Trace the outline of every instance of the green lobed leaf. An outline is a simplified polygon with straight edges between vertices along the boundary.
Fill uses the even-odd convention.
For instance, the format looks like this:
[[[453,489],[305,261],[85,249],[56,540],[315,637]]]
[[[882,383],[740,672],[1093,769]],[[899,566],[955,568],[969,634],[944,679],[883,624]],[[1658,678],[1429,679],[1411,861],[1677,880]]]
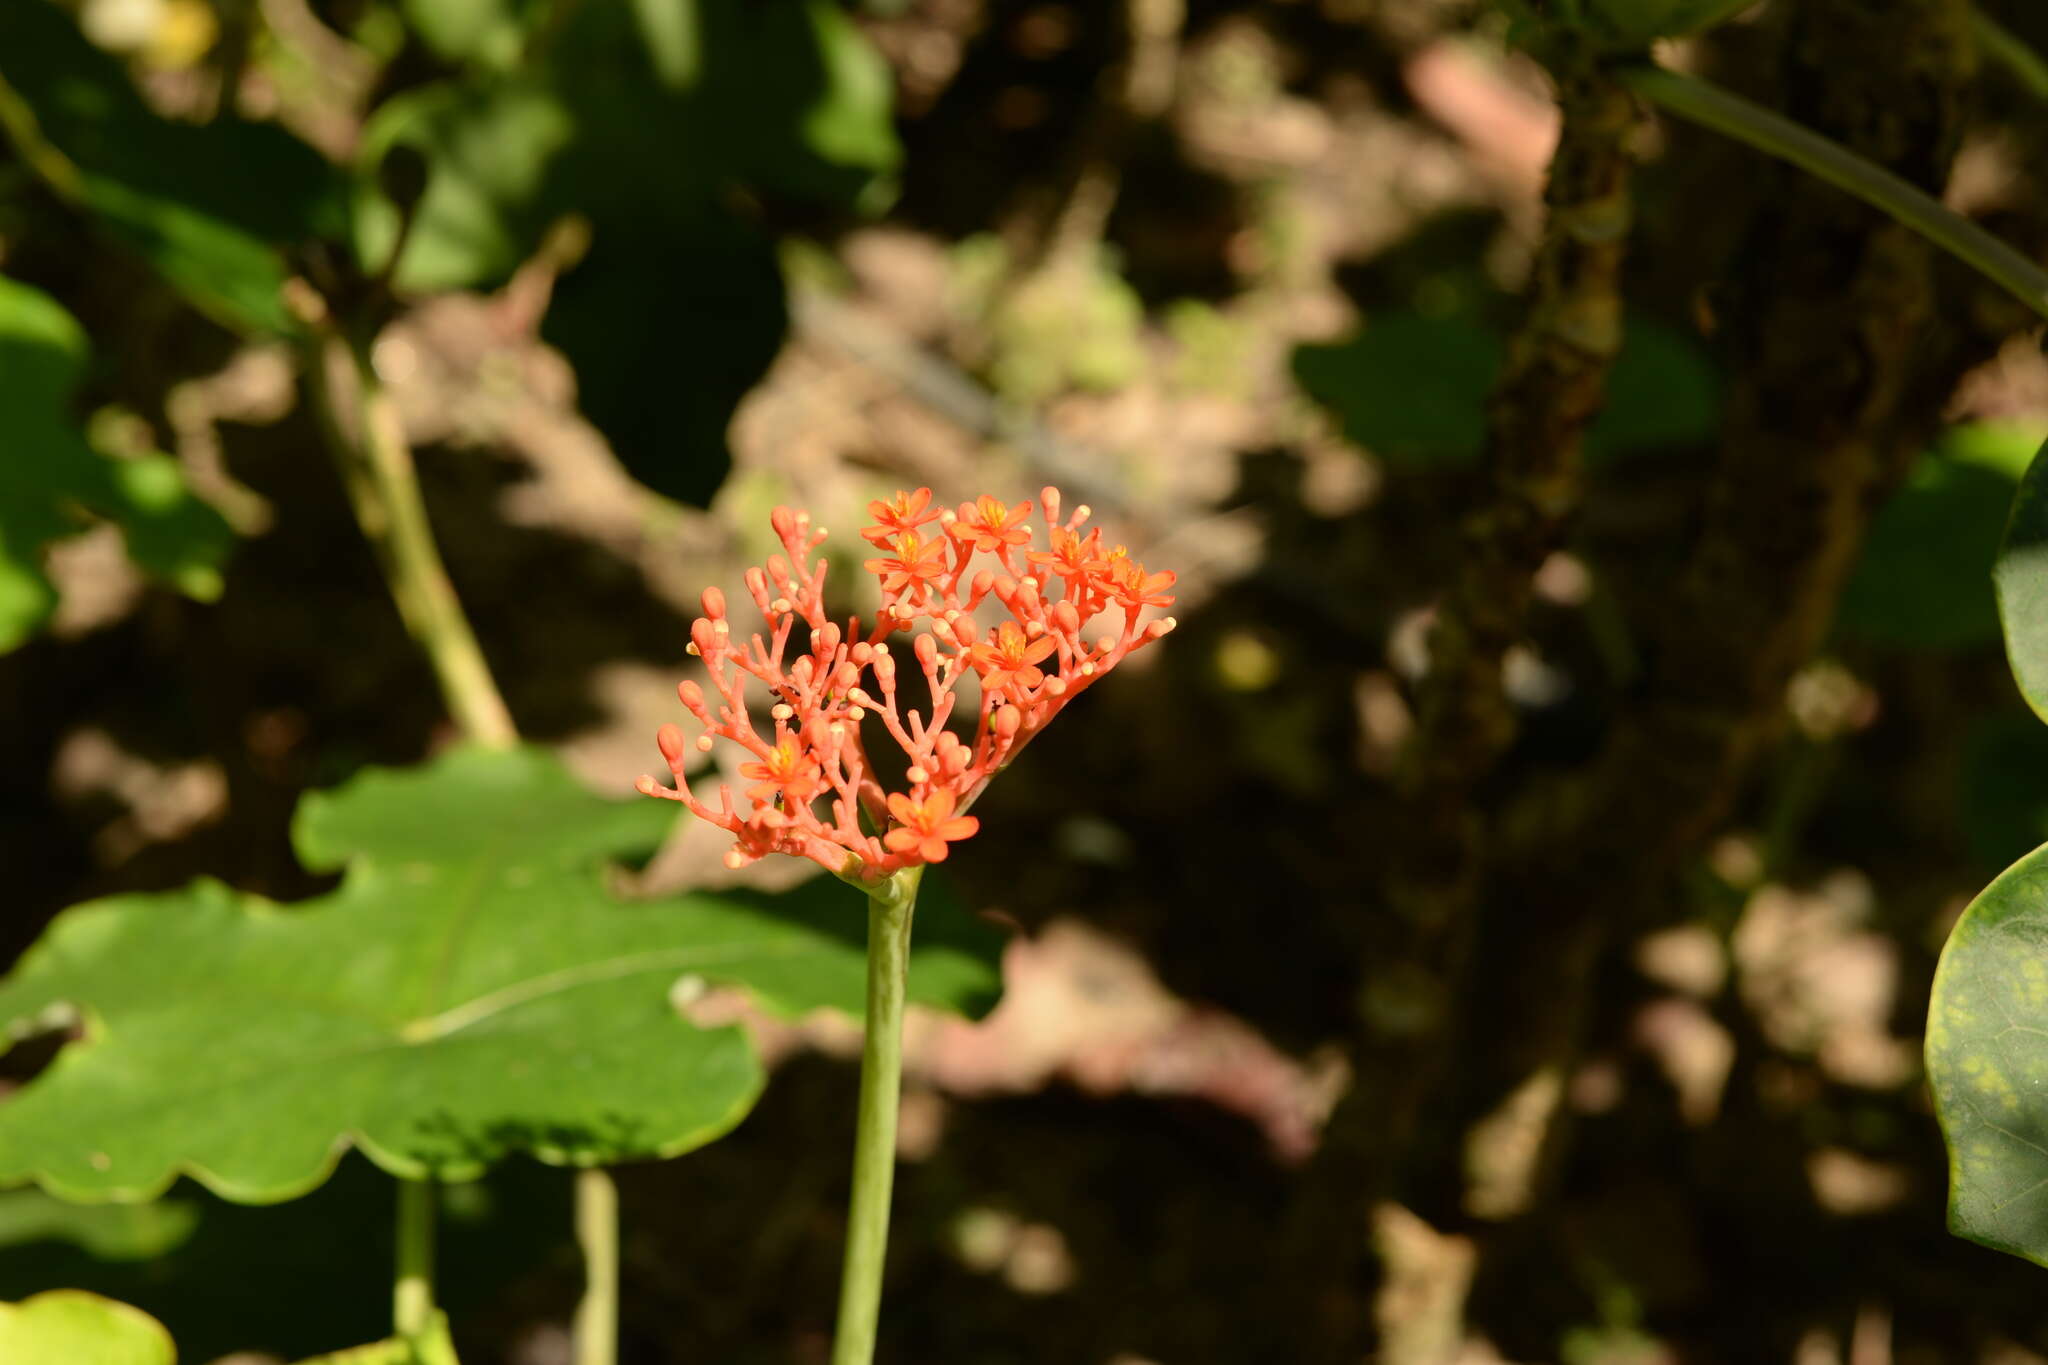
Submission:
[[[101,222],[203,311],[233,328],[286,333],[293,325],[278,293],[286,275],[282,248],[337,233],[344,224],[335,170],[315,151],[279,126],[226,117],[201,125],[163,119],[144,103],[120,62],[85,39],[70,16],[49,0],[10,0],[0,6],[0,77],[34,118],[34,132],[77,168],[81,183],[76,187]]]
[[[0,1304],[0,1360],[9,1365],[175,1365],[176,1353],[168,1333],[150,1316],[126,1305],[75,1289],[44,1292],[18,1304]]]
[[[149,573],[195,597],[209,600],[220,592],[219,565],[232,545],[233,533],[216,511],[190,493],[175,461],[162,455],[117,460],[94,451],[68,413],[72,397],[88,360],[87,340],[75,320],[51,298],[30,286],[0,276],[0,473],[0,652],[20,645],[53,608],[56,595],[41,569],[40,556],[47,544],[84,530],[83,511],[102,516],[121,528],[131,557]]]
[[[1985,423],[1960,426],[1947,431],[1919,458],[1903,486],[1875,517],[1860,562],[1843,595],[1838,618],[1843,629],[1874,643],[1906,648],[1955,649],[1990,643],[1998,634],[1999,610],[1992,586],[2000,532],[2007,519],[2022,473],[2041,439],[2038,427]]]
[[[458,750],[421,769],[370,772],[301,806],[295,837],[309,864],[347,868],[335,892],[285,908],[204,881],[168,894],[111,898],[64,912],[0,985],[0,1022],[14,1038],[77,1017],[87,1033],[0,1108],[0,1183],[33,1179],[55,1194],[82,1200],[148,1199],[186,1172],[225,1197],[250,1203],[287,1199],[317,1186],[351,1144],[395,1176],[464,1180],[511,1151],[584,1166],[678,1154],[721,1136],[750,1109],[763,1081],[760,1066],[737,1029],[695,1027],[671,1003],[672,987],[739,983],[771,1010],[860,1009],[865,989],[864,909],[857,891],[824,877],[779,897],[736,892],[625,904],[604,890],[603,859],[652,847],[674,817],[664,802],[608,802],[582,792],[549,753]],[[940,896],[921,907],[911,998],[952,1008],[984,1008],[997,990],[992,939]]]
[[[1926,1064],[1950,1158],[1949,1228],[1958,1235],[2048,1266],[2048,847],[2029,854],[1996,879],[1966,910],[1951,933],[1936,972],[1926,1034]]]
[[[1997,608],[2010,666],[2023,697],[2038,716],[2048,720],[2048,445],[2033,456],[2018,484],[1992,573]]]
[[[1349,340],[1297,347],[1292,366],[1303,391],[1336,414],[1347,437],[1398,468],[1422,469],[1466,465],[1481,458],[1486,440],[1486,403],[1507,356],[1500,332],[1470,314],[1432,315],[1393,313],[1376,318]],[[1586,432],[1587,460],[1600,463],[1710,439],[1719,421],[1720,377],[1696,342],[1651,318],[1631,318],[1608,382],[1606,405]]]

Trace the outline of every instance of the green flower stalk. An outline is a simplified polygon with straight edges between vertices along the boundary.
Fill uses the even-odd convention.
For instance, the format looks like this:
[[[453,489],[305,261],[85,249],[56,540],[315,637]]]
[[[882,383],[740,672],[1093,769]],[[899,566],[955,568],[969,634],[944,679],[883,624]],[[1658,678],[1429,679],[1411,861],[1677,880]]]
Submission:
[[[864,564],[878,578],[883,602],[872,629],[831,621],[823,605],[827,562],[815,553],[826,537],[805,512],[778,506],[771,520],[785,551],[746,574],[746,586],[767,627],[744,643],[735,638],[722,591],[707,588],[688,652],[703,658],[711,689],[684,680],[677,695],[703,729],[693,743],[672,723],[656,735],[675,787],[643,775],[640,791],[673,800],[735,836],[725,862],[736,869],[774,852],[809,858],[863,891],[870,900],[866,1023],[846,1258],[832,1365],[867,1365],[875,1350],[895,1153],[903,1010],[915,896],[922,870],[980,829],[969,808],[988,783],[1062,708],[1126,657],[1173,630],[1174,618],[1147,619],[1149,609],[1171,605],[1172,572],[1151,574],[1122,547],[1107,547],[1084,505],[1063,520],[1058,490],[1042,490],[1045,548],[1034,548],[1030,500],[1012,506],[985,495],[952,511],[933,506],[931,490],[922,488],[869,504],[875,523],[861,534],[879,553]],[[686,769],[720,737],[745,749],[743,794],[723,784],[711,802],[691,792]],[[888,791],[869,760],[863,726],[902,750],[908,791]],[[922,676],[928,703],[917,710],[898,687],[912,671]],[[891,640],[912,636],[901,660]],[[768,725],[755,723],[764,690]],[[976,612],[999,618],[985,631]]]

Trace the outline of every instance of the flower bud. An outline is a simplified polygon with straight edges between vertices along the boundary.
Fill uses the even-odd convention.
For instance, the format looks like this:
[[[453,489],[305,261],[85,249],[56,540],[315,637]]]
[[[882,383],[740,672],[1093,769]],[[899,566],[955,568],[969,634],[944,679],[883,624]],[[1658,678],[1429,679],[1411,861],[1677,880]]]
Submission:
[[[1052,607],[1051,617],[1054,625],[1062,634],[1071,635],[1079,634],[1081,623],[1078,611],[1071,601],[1063,600]]]
[[[935,670],[937,659],[937,644],[932,635],[920,635],[915,640],[913,651],[921,669],[926,672]],[[935,630],[946,623],[942,621],[933,623]]]
[[[723,619],[726,614],[726,605],[724,595],[719,588],[712,586],[703,590],[701,601],[705,616],[714,621]]]
[[[786,543],[796,538],[799,532],[796,514],[787,506],[778,505],[772,509],[770,516],[771,526],[778,538]]]
[[[1015,704],[1005,704],[996,711],[993,724],[994,732],[1002,738],[1009,739],[1015,736],[1022,724],[1022,713]]]
[[[659,728],[656,736],[658,748],[672,768],[681,763],[685,750],[685,739],[680,727],[671,722]]]

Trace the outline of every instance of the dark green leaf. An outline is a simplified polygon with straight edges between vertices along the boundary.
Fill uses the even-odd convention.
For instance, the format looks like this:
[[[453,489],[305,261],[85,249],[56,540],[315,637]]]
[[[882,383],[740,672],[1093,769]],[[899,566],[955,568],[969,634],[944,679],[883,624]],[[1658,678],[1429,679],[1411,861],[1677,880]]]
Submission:
[[[2048,839],[2048,729],[2032,716],[2016,708],[1986,716],[1973,725],[1965,742],[1957,810],[1958,819],[1972,855],[1980,865],[1993,870],[2004,867]]]
[[[2019,477],[2040,438],[2036,429],[1984,424],[1952,429],[1919,459],[1903,487],[1875,518],[1860,563],[1841,601],[1840,622],[1844,629],[1875,643],[1912,648],[1951,649],[1989,643],[1998,633],[1998,606],[1991,587],[2000,530],[2012,508]],[[2011,589],[2024,594],[2024,582]]]
[[[770,239],[723,214],[711,213],[656,235],[619,225],[601,229],[588,258],[562,282],[542,328],[544,338],[562,350],[576,370],[582,408],[610,440],[621,463],[648,488],[693,505],[705,505],[723,482],[731,462],[726,434],[732,411],[766,372],[780,348],[787,321],[787,300],[779,262]]]
[[[191,495],[174,460],[164,455],[115,460],[93,451],[67,410],[88,358],[87,341],[75,321],[52,298],[26,285],[0,277],[0,444],[7,454],[0,461],[0,652],[18,646],[49,614],[55,595],[39,564],[45,545],[84,529],[86,511],[119,525],[132,558],[150,573],[196,597],[212,598],[220,589],[218,566],[232,543],[232,533],[217,512]]]
[[[1423,468],[1476,461],[1485,447],[1485,400],[1504,360],[1506,350],[1496,331],[1470,318],[1395,314],[1376,318],[1355,337],[1339,343],[1303,345],[1296,350],[1293,362],[1296,378],[1308,395],[1335,413],[1347,438],[1396,467]]]
[[[1295,376],[1307,394],[1336,413],[1347,437],[1396,467],[1423,469],[1471,463],[1481,457],[1486,441],[1486,403],[1506,357],[1506,346],[1498,331],[1469,315],[1430,316],[1397,313],[1375,318],[1356,336],[1340,343],[1302,346],[1294,353]],[[1606,406],[1586,433],[1587,459],[1600,462],[1710,439],[1719,420],[1719,378],[1696,342],[1648,318],[1631,318],[1607,386]]]
[[[424,769],[370,773],[302,805],[296,837],[309,864],[348,868],[339,889],[307,905],[283,909],[205,882],[169,895],[119,897],[66,911],[0,986],[0,1019],[14,1038],[71,1017],[86,1020],[89,1034],[0,1109],[0,1181],[36,1180],[52,1192],[83,1199],[147,1199],[187,1172],[226,1197],[257,1203],[292,1197],[319,1184],[351,1143],[395,1175],[467,1180],[510,1151],[577,1165],[673,1155],[714,1139],[743,1117],[761,1087],[761,1069],[737,1030],[695,1028],[670,1003],[678,979],[742,984],[771,1009],[860,1008],[864,989],[864,909],[858,893],[828,879],[779,897],[730,893],[624,905],[603,891],[602,858],[650,847],[674,817],[663,802],[605,802],[581,792],[546,752],[456,751]],[[912,998],[957,1007],[986,1003],[996,982],[988,941],[954,923],[934,900],[912,962]]]
[[[118,60],[89,43],[64,11],[45,0],[12,0],[0,6],[0,74],[33,116],[37,135],[78,168],[85,203],[113,233],[148,261],[198,307],[230,326],[280,332],[292,326],[278,295],[285,272],[281,248],[339,232],[343,222],[334,171],[318,153],[279,127],[226,117],[202,126],[166,120],[147,108]]]
[[[1956,1234],[2048,1266],[2048,849],[2038,849],[2002,874],[1968,908],[1950,935],[1936,974],[1926,1034],[1927,1071],[1950,1155],[1949,1227]]]
[[[735,190],[809,206],[842,208],[871,201],[899,161],[887,68],[844,13],[826,0],[652,0],[578,7],[535,55],[511,65],[475,58],[491,70],[394,99],[373,120],[363,146],[366,172],[398,145],[416,149],[429,163],[427,190],[397,278],[412,291],[496,285],[534,250],[549,225],[572,213],[588,222],[592,248],[561,281],[544,332],[576,369],[584,408],[634,475],[667,495],[702,503],[722,480],[729,462],[725,433],[733,408],[771,363],[786,328],[784,289],[771,236],[735,209]],[[394,241],[398,212],[365,175],[356,236],[364,260],[380,264]],[[508,4],[467,3],[460,8],[464,33],[500,33],[512,20]],[[501,40],[442,38],[456,47]]]
[[[2027,703],[2042,719],[2048,719],[2048,446],[2030,461],[2014,497],[1993,572],[1996,600],[2012,672]]]
[[[395,280],[403,289],[419,292],[470,287],[502,281],[534,249],[551,210],[542,193],[555,157],[574,135],[573,115],[551,90],[536,82],[506,79],[481,82],[446,82],[403,94],[383,104],[365,128],[363,150],[369,165],[380,166],[395,147],[410,147],[425,157],[428,182]],[[393,248],[399,216],[380,186],[363,192],[358,217],[358,245],[363,260],[381,268]]]

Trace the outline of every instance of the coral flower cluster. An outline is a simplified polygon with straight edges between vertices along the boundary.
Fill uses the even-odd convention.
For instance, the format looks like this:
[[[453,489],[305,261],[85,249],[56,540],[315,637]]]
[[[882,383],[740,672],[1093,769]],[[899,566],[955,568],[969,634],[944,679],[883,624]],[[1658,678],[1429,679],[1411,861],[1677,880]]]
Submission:
[[[738,639],[719,588],[705,590],[688,651],[703,660],[710,687],[686,680],[677,688],[682,704],[704,729],[691,743],[674,723],[661,727],[656,740],[676,784],[672,790],[643,775],[639,791],[677,801],[736,838],[725,862],[735,869],[775,851],[809,858],[844,878],[868,882],[947,857],[951,845],[979,829],[967,810],[989,780],[1070,701],[1137,649],[1172,630],[1173,617],[1144,620],[1148,608],[1170,606],[1173,573],[1149,573],[1120,546],[1106,548],[1084,505],[1060,521],[1061,496],[1049,487],[1040,496],[1047,545],[1035,548],[1029,500],[1010,506],[985,495],[952,511],[933,506],[931,490],[922,488],[868,505],[874,523],[861,533],[877,553],[863,565],[879,579],[882,602],[873,628],[830,620],[823,601],[828,562],[813,555],[826,537],[805,512],[778,506],[771,521],[785,552],[747,571],[745,582],[766,629]],[[693,795],[685,775],[693,751],[710,752],[719,737],[746,749],[741,794],[721,783],[715,805]],[[884,735],[904,753],[907,791],[886,791],[865,746]],[[966,721],[962,684],[975,679],[972,727]],[[766,702],[765,727],[749,701]]]

